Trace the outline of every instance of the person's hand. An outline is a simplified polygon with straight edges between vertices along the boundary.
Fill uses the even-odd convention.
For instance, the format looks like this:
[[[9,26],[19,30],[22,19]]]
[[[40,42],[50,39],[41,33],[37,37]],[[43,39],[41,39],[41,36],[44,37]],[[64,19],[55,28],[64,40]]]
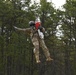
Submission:
[[[18,28],[16,26],[12,26],[16,29]]]
[[[18,27],[14,26],[13,27],[14,31],[18,31]]]

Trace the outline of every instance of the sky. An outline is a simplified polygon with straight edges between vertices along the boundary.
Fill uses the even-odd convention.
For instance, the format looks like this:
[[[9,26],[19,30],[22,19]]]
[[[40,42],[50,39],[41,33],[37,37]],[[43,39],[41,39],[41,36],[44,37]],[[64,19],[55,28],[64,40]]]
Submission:
[[[55,4],[53,5],[57,8],[60,8],[64,3],[65,5],[66,0],[47,0],[48,2],[52,1],[51,2]],[[40,0],[32,0],[33,3],[33,1],[40,2]]]
[[[66,0],[51,0],[52,2],[53,3],[55,4],[56,8],[58,8],[62,6],[64,3],[65,5]],[[49,1],[51,1],[49,0],[47,0]]]

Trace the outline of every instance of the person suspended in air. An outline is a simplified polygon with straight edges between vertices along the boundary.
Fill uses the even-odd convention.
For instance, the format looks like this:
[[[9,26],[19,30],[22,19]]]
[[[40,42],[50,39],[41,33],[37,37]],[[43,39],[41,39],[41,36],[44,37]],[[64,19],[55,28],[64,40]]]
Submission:
[[[27,28],[22,29],[24,28],[19,28],[14,26],[15,29],[21,31],[22,31],[29,34],[31,38],[32,43],[34,47],[33,51],[35,56],[36,62],[36,63],[40,63],[41,61],[40,62],[39,52],[39,48],[42,47],[42,49],[45,55],[46,59],[46,61],[49,61],[54,60],[50,57],[50,53],[44,41],[44,34],[42,34],[46,31],[45,30],[43,27],[37,26],[36,27],[37,23],[33,21],[30,21],[29,24],[29,25],[31,27]]]

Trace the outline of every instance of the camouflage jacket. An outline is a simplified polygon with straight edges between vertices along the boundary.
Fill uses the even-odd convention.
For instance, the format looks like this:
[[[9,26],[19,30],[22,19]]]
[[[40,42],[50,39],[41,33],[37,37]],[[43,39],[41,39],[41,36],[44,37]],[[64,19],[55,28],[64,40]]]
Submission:
[[[23,28],[20,28],[14,27],[16,30],[21,31],[25,33],[30,35],[31,39],[38,38],[39,38],[39,36],[37,30],[33,27],[21,29]]]
[[[39,41],[40,38],[38,32],[35,27],[26,28],[22,29],[23,28],[14,27],[16,30],[21,31],[25,33],[30,35],[32,42],[33,42],[38,39]],[[43,27],[42,31],[45,32],[45,29]]]

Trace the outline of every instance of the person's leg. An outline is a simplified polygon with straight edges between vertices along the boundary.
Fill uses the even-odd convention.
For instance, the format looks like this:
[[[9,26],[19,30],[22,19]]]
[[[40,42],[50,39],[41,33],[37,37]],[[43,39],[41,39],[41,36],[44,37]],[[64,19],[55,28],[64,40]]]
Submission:
[[[32,42],[33,42],[34,48],[33,53],[34,51],[36,62],[39,63],[40,63],[39,54],[39,43],[38,39],[35,38]]]
[[[46,61],[49,61],[54,60],[50,57],[50,53],[43,39],[40,39],[40,45],[42,48],[44,52],[46,59]]]

